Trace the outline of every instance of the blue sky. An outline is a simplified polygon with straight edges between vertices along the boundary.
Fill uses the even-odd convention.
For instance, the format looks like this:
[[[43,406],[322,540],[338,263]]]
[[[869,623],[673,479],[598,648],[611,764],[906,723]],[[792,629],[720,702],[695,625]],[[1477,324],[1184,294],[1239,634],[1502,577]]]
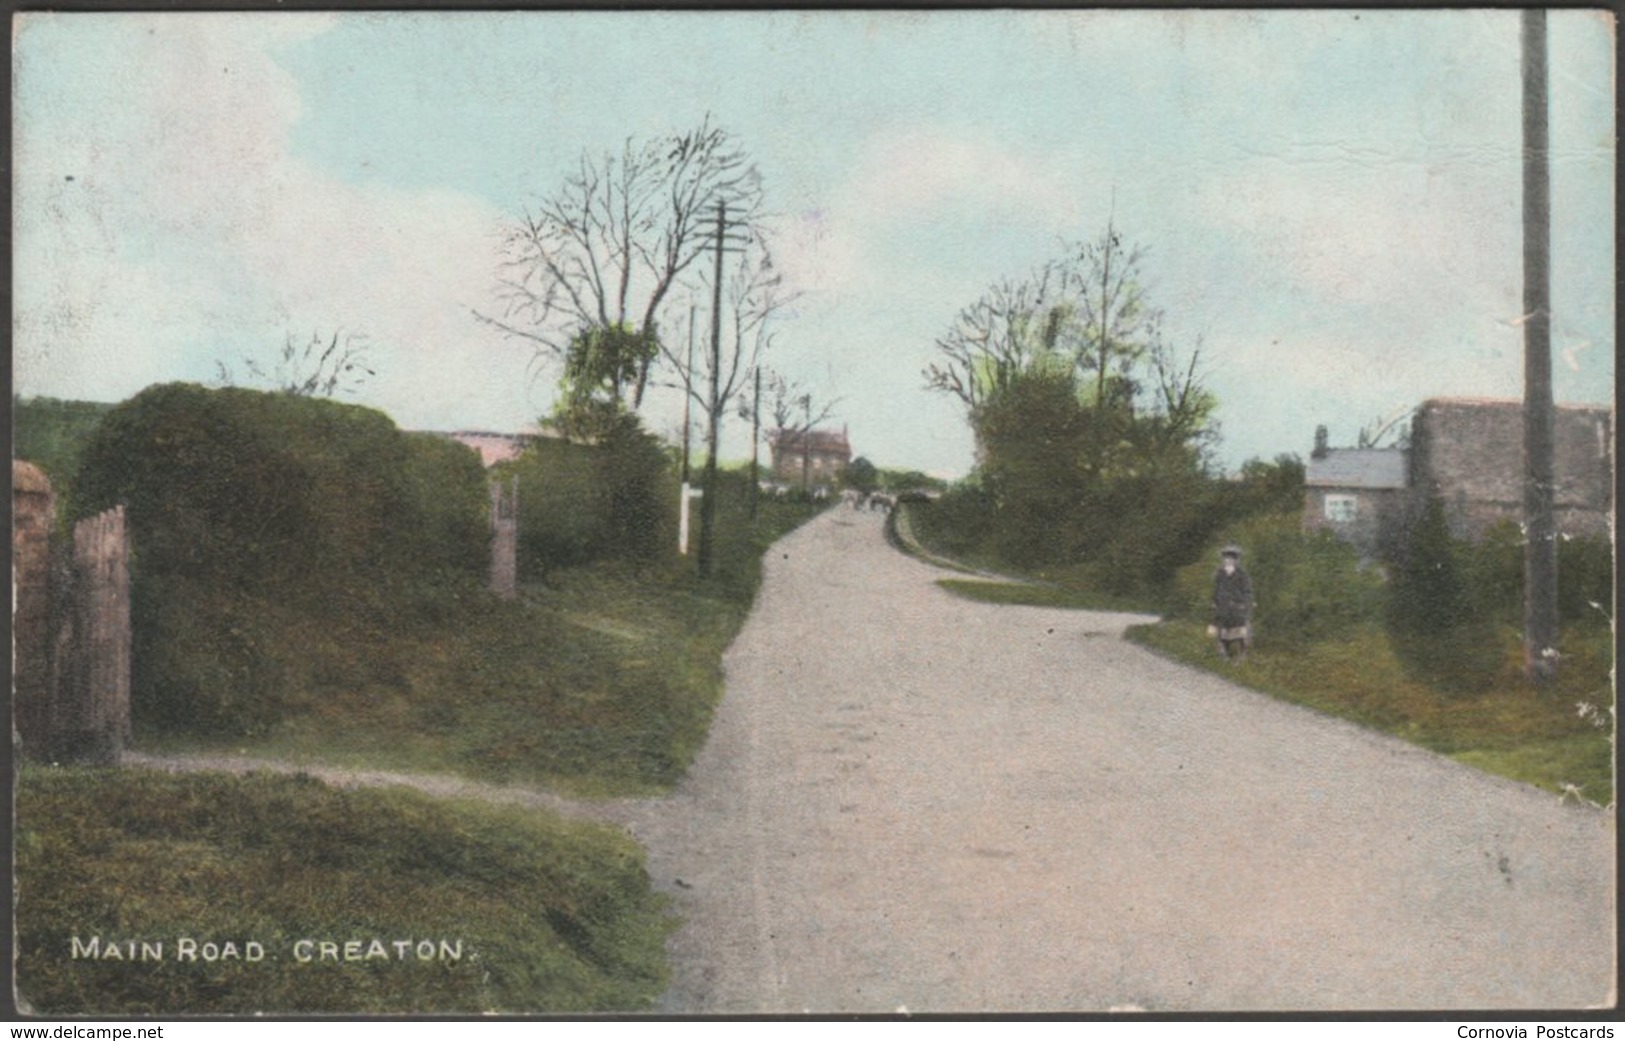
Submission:
[[[14,32],[15,378],[19,392],[116,401],[160,380],[215,380],[218,364],[268,359],[288,335],[341,327],[367,335],[380,373],[355,396],[414,428],[520,428],[549,408],[552,379],[526,379],[527,347],[495,336],[470,316],[489,309],[502,222],[557,185],[581,154],[692,126],[708,114],[755,157],[776,215],[778,263],[802,294],[767,360],[838,403],[857,450],[880,464],[958,475],[971,465],[971,438],[958,402],[922,389],[935,338],[995,279],[1018,276],[1111,220],[1148,254],[1143,273],[1176,343],[1201,346],[1206,380],[1220,398],[1221,462],[1307,450],[1318,422],[1344,443],[1366,422],[1434,395],[1516,396],[1521,393],[1518,20],[1515,11],[970,12],[27,14]],[[1602,12],[1550,12],[1554,165],[1554,377],[1561,401],[1611,401],[1614,373],[1614,25]],[[678,406],[659,396],[648,406],[651,427],[675,437]],[[725,454],[745,456],[748,431],[732,423]]]

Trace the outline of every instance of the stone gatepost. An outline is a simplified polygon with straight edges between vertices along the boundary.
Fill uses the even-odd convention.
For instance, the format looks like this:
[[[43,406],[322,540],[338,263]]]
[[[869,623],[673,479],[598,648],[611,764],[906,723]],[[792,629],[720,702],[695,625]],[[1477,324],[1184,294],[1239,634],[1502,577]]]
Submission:
[[[50,570],[50,537],[55,521],[54,493],[50,481],[37,465],[13,460],[13,735],[24,754],[36,759],[46,759],[50,742],[50,647],[51,643]]]

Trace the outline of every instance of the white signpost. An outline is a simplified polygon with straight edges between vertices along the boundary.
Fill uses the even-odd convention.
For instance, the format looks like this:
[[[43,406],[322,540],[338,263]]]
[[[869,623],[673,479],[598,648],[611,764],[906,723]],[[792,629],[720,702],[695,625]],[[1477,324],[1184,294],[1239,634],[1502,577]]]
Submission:
[[[689,504],[691,499],[701,497],[703,493],[703,488],[691,487],[687,482],[683,482],[680,488],[679,552],[686,556],[688,552],[690,522],[689,521],[690,511]]]

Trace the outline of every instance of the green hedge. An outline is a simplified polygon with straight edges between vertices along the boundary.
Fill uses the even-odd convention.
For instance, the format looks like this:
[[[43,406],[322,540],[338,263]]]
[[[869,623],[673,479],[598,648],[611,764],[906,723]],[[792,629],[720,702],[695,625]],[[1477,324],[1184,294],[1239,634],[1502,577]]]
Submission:
[[[584,444],[539,438],[506,471],[519,478],[520,566],[522,573],[535,578],[554,570],[610,559],[649,563],[671,554],[676,542],[677,483],[666,454],[656,439],[642,431],[635,417],[621,416],[598,444]]]
[[[67,499],[83,445],[114,406],[109,404],[38,397],[25,399],[13,395],[13,457],[35,463],[48,475],[60,502]]]
[[[132,537],[133,709],[138,720],[188,729],[254,731],[281,717],[302,694],[309,676],[335,654],[356,659],[354,643],[481,574],[488,553],[485,478],[476,453],[438,438],[404,434],[382,412],[323,400],[240,389],[173,384],[152,387],[110,411],[84,448],[72,505],[73,516],[86,516],[117,503],[125,503]]]

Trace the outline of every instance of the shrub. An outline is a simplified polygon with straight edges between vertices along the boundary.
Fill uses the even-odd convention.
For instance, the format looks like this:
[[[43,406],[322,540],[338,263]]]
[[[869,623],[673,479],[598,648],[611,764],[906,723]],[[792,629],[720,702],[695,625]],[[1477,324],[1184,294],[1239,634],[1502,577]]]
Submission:
[[[1576,537],[1558,541],[1558,589],[1560,618],[1566,623],[1604,623],[1614,616],[1615,571],[1613,546],[1605,539]]]
[[[656,439],[642,430],[635,417],[622,415],[598,444],[586,445],[548,439],[534,442],[510,468],[520,481],[520,567],[531,576],[607,558],[652,563],[675,545],[676,482],[666,455]]]
[[[1473,594],[1472,569],[1466,565],[1472,551],[1450,535],[1442,501],[1433,496],[1412,525],[1393,568],[1384,616],[1395,652],[1412,677],[1442,690],[1471,691],[1486,688],[1504,663],[1500,639],[1496,638],[1495,604]],[[1481,579],[1490,569],[1480,568]]]
[[[1298,514],[1279,513],[1253,518],[1225,530],[1205,558],[1178,571],[1170,614],[1205,618],[1210,607],[1219,547],[1232,543],[1244,549],[1242,565],[1252,579],[1256,599],[1255,624],[1263,641],[1298,647],[1345,634],[1352,629],[1380,618],[1381,582],[1377,573],[1361,568],[1356,551],[1324,530],[1304,531]]]

